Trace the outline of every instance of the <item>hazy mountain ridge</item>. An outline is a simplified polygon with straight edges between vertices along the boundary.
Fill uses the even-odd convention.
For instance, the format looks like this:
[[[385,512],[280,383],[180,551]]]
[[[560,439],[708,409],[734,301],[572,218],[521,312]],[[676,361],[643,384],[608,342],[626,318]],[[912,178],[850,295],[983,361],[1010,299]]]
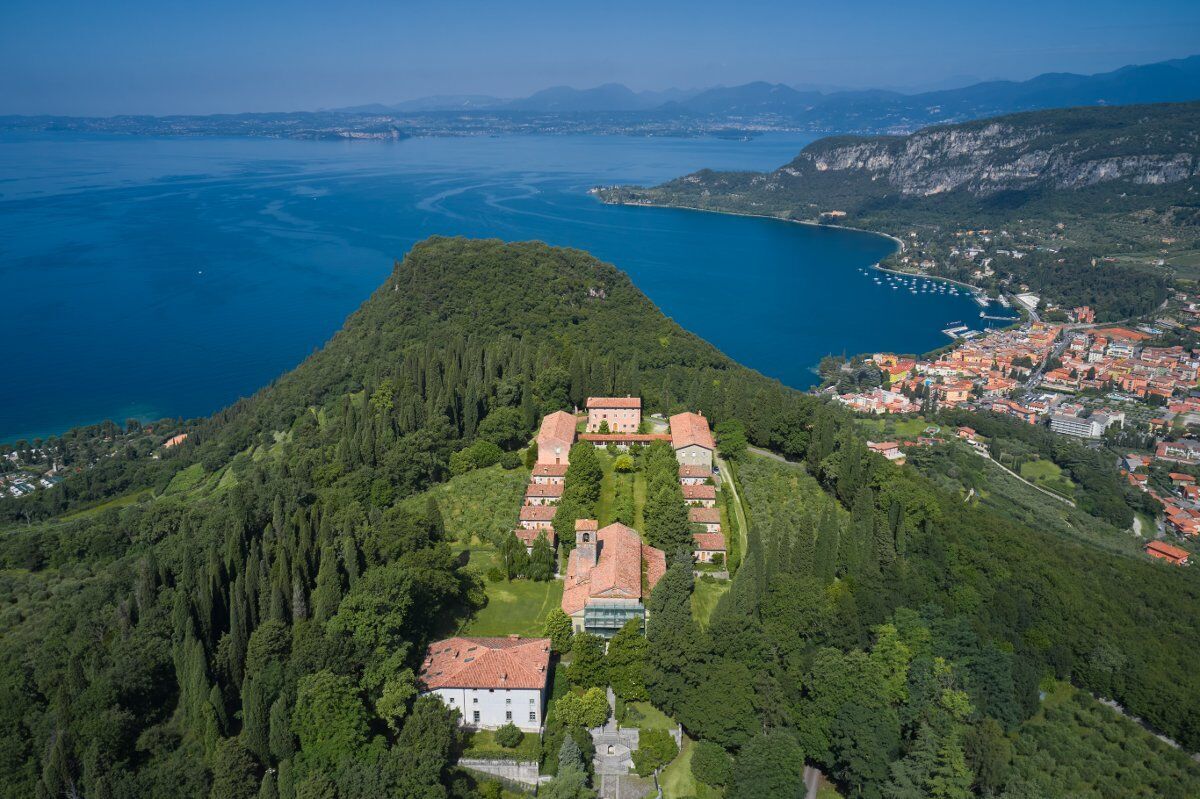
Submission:
[[[766,132],[771,130],[905,134],[930,125],[965,121],[1029,110],[1079,106],[1104,106],[1200,100],[1200,56],[1130,67],[1095,75],[1048,73],[1026,81],[990,81],[960,88],[909,94],[880,89],[824,92],[811,88],[759,81],[736,86],[689,90],[635,91],[616,82],[586,89],[555,86],[522,98],[507,99],[484,95],[435,95],[392,104],[373,103],[313,112],[306,111],[158,117],[139,115],[87,118],[63,116],[0,116],[0,129],[44,131],[68,130],[147,135],[230,135],[298,138],[401,138],[408,136],[571,133],[690,136]]]

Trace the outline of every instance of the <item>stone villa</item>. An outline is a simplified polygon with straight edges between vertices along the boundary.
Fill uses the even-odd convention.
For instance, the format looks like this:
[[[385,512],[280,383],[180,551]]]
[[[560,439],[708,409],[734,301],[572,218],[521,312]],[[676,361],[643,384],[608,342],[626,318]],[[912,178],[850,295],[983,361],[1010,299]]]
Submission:
[[[524,638],[513,635],[505,637],[456,637],[436,642],[430,646],[417,677],[421,694],[436,694],[447,706],[460,711],[460,725],[474,728],[496,729],[510,722],[524,731],[538,733],[542,728],[550,661],[550,640],[546,638]]]

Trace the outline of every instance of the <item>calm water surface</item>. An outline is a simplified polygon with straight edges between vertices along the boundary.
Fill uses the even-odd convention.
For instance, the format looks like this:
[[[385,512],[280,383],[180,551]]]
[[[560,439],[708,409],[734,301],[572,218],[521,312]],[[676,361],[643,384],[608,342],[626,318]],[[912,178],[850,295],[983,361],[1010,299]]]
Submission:
[[[581,137],[519,137],[410,140],[396,143],[0,134],[0,298],[6,333],[0,353],[0,440],[38,436],[109,418],[207,415],[288,370],[331,336],[415,242],[434,234],[530,239],[582,248],[622,268],[671,317],[742,362],[800,388],[809,387],[820,356],[883,349],[925,351],[948,341],[939,331],[952,321],[978,322],[979,307],[968,297],[894,290],[861,271],[891,251],[892,243],[877,236],[756,219],[674,210],[604,206],[585,192],[599,183],[655,183],[705,166],[723,169],[770,169],[789,160],[810,139],[777,135],[749,141]]]

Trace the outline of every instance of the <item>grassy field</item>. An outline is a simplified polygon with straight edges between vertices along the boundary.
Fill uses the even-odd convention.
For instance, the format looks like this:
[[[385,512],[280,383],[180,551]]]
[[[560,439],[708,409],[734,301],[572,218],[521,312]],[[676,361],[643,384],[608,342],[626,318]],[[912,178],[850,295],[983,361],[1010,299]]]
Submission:
[[[511,749],[506,749],[495,741],[494,734],[491,730],[479,730],[475,731],[463,730],[463,756],[479,758],[508,758],[527,761],[537,761],[540,757],[540,740],[537,734],[526,733],[518,746]]]
[[[1043,488],[1068,498],[1074,498],[1075,484],[1066,476],[1062,473],[1062,469],[1052,461],[1047,459],[1040,459],[1022,463],[1019,472],[1022,477]]]
[[[106,501],[102,503],[61,517],[61,521],[76,520],[95,515],[103,511],[127,506],[153,497],[153,489],[146,488]]]
[[[205,475],[203,464],[195,463],[181,470],[174,475],[162,494],[168,495],[185,492],[196,486],[203,480]]]
[[[922,434],[926,427],[930,426],[930,422],[922,417],[908,417],[902,418],[886,415],[885,416],[866,419],[856,419],[856,426],[866,435],[875,440],[912,440]]]
[[[715,580],[697,579],[691,599],[691,604],[693,615],[702,627],[706,627],[719,598],[728,590],[731,584],[729,580]]]
[[[648,702],[631,702],[627,704],[626,719],[622,722],[624,726],[635,726],[642,730],[658,729],[663,730],[674,730],[677,725],[671,718]]]
[[[543,582],[525,580],[503,581],[485,583],[488,605],[463,625],[460,633],[465,635],[496,636],[515,634],[530,636],[541,635],[544,621],[550,610],[560,606],[564,584],[558,580]],[[472,566],[478,557],[483,558],[482,550],[471,550]]]
[[[691,759],[694,746],[694,742],[685,735],[680,753],[660,774],[659,779],[664,799],[682,799],[686,797],[695,797],[695,799],[717,799],[721,796],[720,792],[694,779],[691,770]]]

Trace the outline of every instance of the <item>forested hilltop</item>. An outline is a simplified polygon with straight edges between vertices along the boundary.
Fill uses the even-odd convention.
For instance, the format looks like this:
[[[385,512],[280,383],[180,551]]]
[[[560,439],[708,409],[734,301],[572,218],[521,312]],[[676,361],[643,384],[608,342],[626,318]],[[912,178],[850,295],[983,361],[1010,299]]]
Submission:
[[[478,797],[474,780],[454,766],[462,744],[451,712],[433,698],[415,698],[414,672],[429,641],[453,631],[484,602],[483,585],[450,540],[443,495],[429,490],[486,453],[514,471],[539,416],[597,395],[639,395],[648,413],[698,409],[715,422],[741,422],[750,441],[796,462],[786,465],[755,456],[739,463],[751,527],[743,564],[702,630],[690,614],[691,568],[673,564],[651,597],[644,685],[652,702],[682,722],[709,777],[731,797],[797,796],[800,758],[819,765],[852,796],[1195,796],[1198,777],[1188,760],[1136,730],[1101,720],[1085,692],[1113,698],[1191,750],[1200,749],[1200,587],[1194,574],[1103,550],[962,502],[960,495],[867,451],[848,414],[740,366],[662,315],[622,272],[581,252],[531,243],[434,239],[418,245],[323,350],[258,394],[188,428],[189,438],[175,448],[113,456],[107,480],[77,478],[20,501],[0,532],[0,797]],[[1076,700],[1042,704],[1037,693],[1058,678],[1084,689]],[[1130,740],[1118,755],[1107,741]]]
[[[991,288],[1026,285],[1064,303],[1088,304],[1113,317],[1151,310],[1165,297],[1165,279],[1174,273],[1193,278],[1200,257],[1200,103],[1074,109],[1029,112],[959,124],[930,127],[907,136],[841,136],[821,139],[805,148],[793,161],[770,173],[700,171],[653,188],[619,187],[601,191],[606,201],[679,206],[770,215],[793,220],[833,223],[886,232],[906,242],[906,251],[894,257],[890,264],[966,280]],[[989,262],[981,264],[979,253],[964,257],[981,228],[987,234],[979,249]]]

